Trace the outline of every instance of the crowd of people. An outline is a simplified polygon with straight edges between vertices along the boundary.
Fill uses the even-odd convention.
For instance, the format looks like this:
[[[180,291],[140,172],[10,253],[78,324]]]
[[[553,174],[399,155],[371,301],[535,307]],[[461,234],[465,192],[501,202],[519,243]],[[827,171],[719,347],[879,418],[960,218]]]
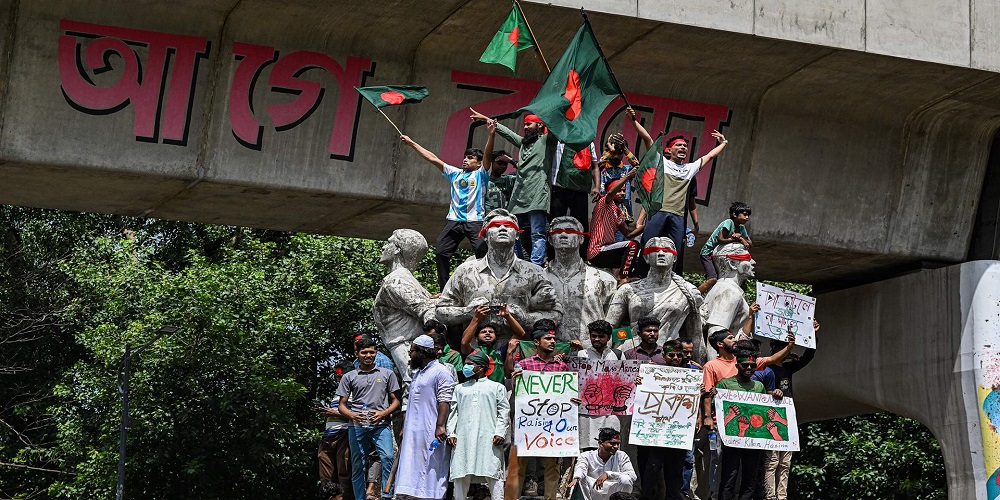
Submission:
[[[537,116],[526,116],[521,135],[473,109],[471,119],[485,124],[489,134],[484,149],[467,149],[460,167],[451,166],[404,134],[400,140],[440,171],[450,185],[451,203],[435,248],[440,296],[429,294],[410,273],[427,249],[426,240],[413,230],[397,230],[384,246],[382,261],[389,269],[372,311],[379,330],[355,337],[354,359],[339,362],[335,370],[336,400],[317,406],[327,422],[318,452],[321,498],[369,499],[388,498],[507,498],[529,497],[603,499],[786,499],[791,453],[731,448],[719,443],[713,401],[717,389],[768,393],[774,398],[792,397],[792,375],[811,361],[815,350],[793,353],[795,334],[769,342],[767,355],[761,354],[762,339],[754,336],[755,304],[745,304],[740,286],[752,272],[749,205],[737,202],[700,249],[706,280],[699,288],[687,283],[680,274],[691,216],[698,234],[692,183],[699,169],[719,155],[729,143],[719,131],[712,134],[718,143],[705,155],[688,163],[688,141],[682,137],[668,137],[660,151],[649,151],[655,142],[629,107],[627,115],[649,154],[662,155],[663,191],[655,214],[635,209],[638,159],[621,134],[610,135],[599,154],[594,144],[576,151],[552,136]],[[579,415],[578,458],[521,457],[512,442],[513,381],[527,372],[569,372],[568,356],[606,360],[626,360],[702,371],[703,383],[695,438],[690,450],[628,444],[629,415]],[[451,260],[460,243],[467,239],[476,253],[450,276]],[[630,326],[636,337],[621,343],[613,333],[619,326]],[[494,142],[497,135],[518,149],[514,152],[499,150]]]

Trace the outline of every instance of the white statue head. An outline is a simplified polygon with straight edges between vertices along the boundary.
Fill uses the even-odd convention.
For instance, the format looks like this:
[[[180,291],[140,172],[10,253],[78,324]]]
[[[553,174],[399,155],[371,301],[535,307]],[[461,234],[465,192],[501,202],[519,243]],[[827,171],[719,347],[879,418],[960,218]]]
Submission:
[[[672,240],[667,237],[654,237],[647,242],[643,250],[643,257],[650,267],[655,268],[672,268],[677,258],[677,254],[675,246]]]
[[[492,250],[498,248],[513,247],[518,238],[519,232],[517,217],[506,210],[502,209],[494,209],[487,214],[484,223],[483,230],[487,241],[488,249]]]
[[[733,242],[718,247],[713,254],[713,261],[720,278],[736,278],[741,281],[746,279],[755,277],[754,270],[755,262],[752,258],[744,245],[737,242]]]
[[[426,254],[428,249],[428,245],[426,240],[422,234],[412,229],[396,229],[383,246],[383,250],[380,259],[380,263],[387,265],[397,262],[401,264],[406,268],[411,270],[416,268],[420,261]]]
[[[574,217],[569,216],[555,217],[549,225],[549,231],[548,240],[555,250],[566,249],[572,249],[576,250],[583,244],[584,238],[584,229],[582,223]]]

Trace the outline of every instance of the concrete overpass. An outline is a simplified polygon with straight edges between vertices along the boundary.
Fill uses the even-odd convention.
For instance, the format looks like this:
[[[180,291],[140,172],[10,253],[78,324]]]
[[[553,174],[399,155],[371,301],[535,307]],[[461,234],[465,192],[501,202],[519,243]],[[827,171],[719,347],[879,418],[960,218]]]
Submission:
[[[994,266],[963,261],[998,259],[997,212],[1000,200],[1000,79],[1000,7],[988,0],[576,0],[556,5],[526,3],[524,9],[549,59],[555,61],[580,22],[574,8],[584,5],[631,102],[640,110],[650,130],[687,133],[698,150],[710,147],[706,132],[720,127],[732,141],[722,157],[699,177],[704,229],[723,218],[729,202],[738,198],[754,205],[755,254],[761,277],[816,284],[824,326],[820,357],[800,381],[801,412],[810,419],[883,409],[919,418],[940,439],[946,454],[951,498],[995,498],[985,487],[1000,465],[999,444],[984,407],[995,384],[988,369],[1000,342],[990,298],[1000,287]],[[182,0],[171,2],[0,0],[0,203],[379,238],[398,227],[415,227],[433,237],[445,217],[446,185],[410,151],[400,150],[394,131],[350,90],[355,85],[411,83],[429,86],[432,95],[424,103],[386,111],[412,137],[456,163],[467,144],[484,142],[483,130],[470,128],[467,107],[498,116],[528,103],[544,74],[525,52],[514,77],[502,67],[479,64],[478,57],[510,7],[503,0],[461,0],[365,2],[302,0]],[[614,102],[601,120],[601,134],[623,129],[620,102]]]

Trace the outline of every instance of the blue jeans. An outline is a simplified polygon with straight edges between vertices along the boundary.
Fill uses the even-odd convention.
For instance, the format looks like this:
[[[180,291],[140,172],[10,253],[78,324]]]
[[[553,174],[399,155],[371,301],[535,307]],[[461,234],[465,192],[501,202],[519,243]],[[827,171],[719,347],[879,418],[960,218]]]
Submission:
[[[368,460],[373,444],[379,456],[382,469],[380,494],[385,498],[391,498],[392,494],[383,493],[388,478],[391,471],[394,454],[394,442],[390,425],[370,427],[351,426],[348,430],[351,453],[352,477],[352,484],[356,499],[362,499],[366,497]]]
[[[535,210],[526,213],[517,215],[519,228],[526,230],[521,235],[520,241],[522,245],[516,246],[515,250],[519,258],[525,259],[524,250],[528,245],[530,240],[530,261],[540,266],[545,264],[546,241],[547,237],[546,230],[548,221],[546,212],[542,210]]]
[[[674,273],[682,274],[684,248],[685,244],[684,239],[686,226],[684,216],[659,211],[648,218],[642,235],[641,244],[643,249],[649,240],[656,237],[668,237],[674,244],[677,255],[673,268]],[[636,272],[635,276],[644,277],[648,274],[649,266],[643,258],[636,259]]]
[[[694,449],[692,449],[687,452],[684,462],[683,479],[683,486],[681,492],[687,494],[690,490],[691,481],[694,469]]]

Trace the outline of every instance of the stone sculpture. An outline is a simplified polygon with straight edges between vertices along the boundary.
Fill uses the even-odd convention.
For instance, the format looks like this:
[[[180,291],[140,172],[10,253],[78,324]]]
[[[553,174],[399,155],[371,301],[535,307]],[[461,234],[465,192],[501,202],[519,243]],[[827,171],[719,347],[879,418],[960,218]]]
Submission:
[[[587,325],[596,320],[604,319],[606,310],[615,291],[617,282],[612,275],[604,271],[586,265],[580,254],[580,247],[584,241],[584,227],[575,217],[557,217],[550,222],[548,239],[555,252],[555,257],[545,270],[545,274],[553,286],[562,309],[562,323],[557,332],[557,340],[580,340],[585,348],[591,346]]]
[[[700,312],[703,298],[697,288],[671,270],[678,255],[672,241],[664,236],[650,239],[644,247],[642,256],[651,268],[647,277],[621,286],[613,296],[605,319],[614,326],[630,324],[634,329],[638,319],[648,316],[659,319],[661,323],[658,345],[662,345],[667,340],[678,337],[682,330],[694,343],[694,360],[700,363],[706,358],[705,342],[702,333],[702,320]],[[619,348],[626,351],[638,345],[638,338],[633,338]]]
[[[706,337],[718,330],[727,329],[739,338],[751,338],[754,332],[741,333],[744,326],[750,327],[750,309],[743,292],[742,285],[746,279],[754,277],[754,261],[745,247],[741,243],[735,242],[718,247],[713,255],[713,260],[719,276],[718,281],[706,295],[701,311]],[[710,350],[709,357],[714,358],[714,350]]]
[[[477,306],[482,305],[491,306],[491,313],[483,320],[498,325],[497,345],[505,345],[511,336],[505,320],[497,315],[499,305],[506,303],[511,314],[529,333],[533,323],[539,319],[550,318],[558,324],[562,318],[562,312],[554,290],[541,267],[516,257],[514,253],[514,245],[519,233],[516,217],[504,209],[496,209],[487,214],[483,230],[486,237],[488,249],[486,256],[478,259],[470,259],[460,265],[447,283],[437,304],[437,319],[448,325],[465,325],[470,321]]]
[[[422,234],[412,229],[396,229],[384,245],[380,262],[388,267],[390,272],[383,280],[374,302],[373,313],[377,328],[383,342],[405,382],[410,382],[409,357],[409,349],[411,341],[421,334],[424,322],[434,318],[435,310],[435,300],[431,299],[431,295],[411,273],[427,253],[428,245]]]

